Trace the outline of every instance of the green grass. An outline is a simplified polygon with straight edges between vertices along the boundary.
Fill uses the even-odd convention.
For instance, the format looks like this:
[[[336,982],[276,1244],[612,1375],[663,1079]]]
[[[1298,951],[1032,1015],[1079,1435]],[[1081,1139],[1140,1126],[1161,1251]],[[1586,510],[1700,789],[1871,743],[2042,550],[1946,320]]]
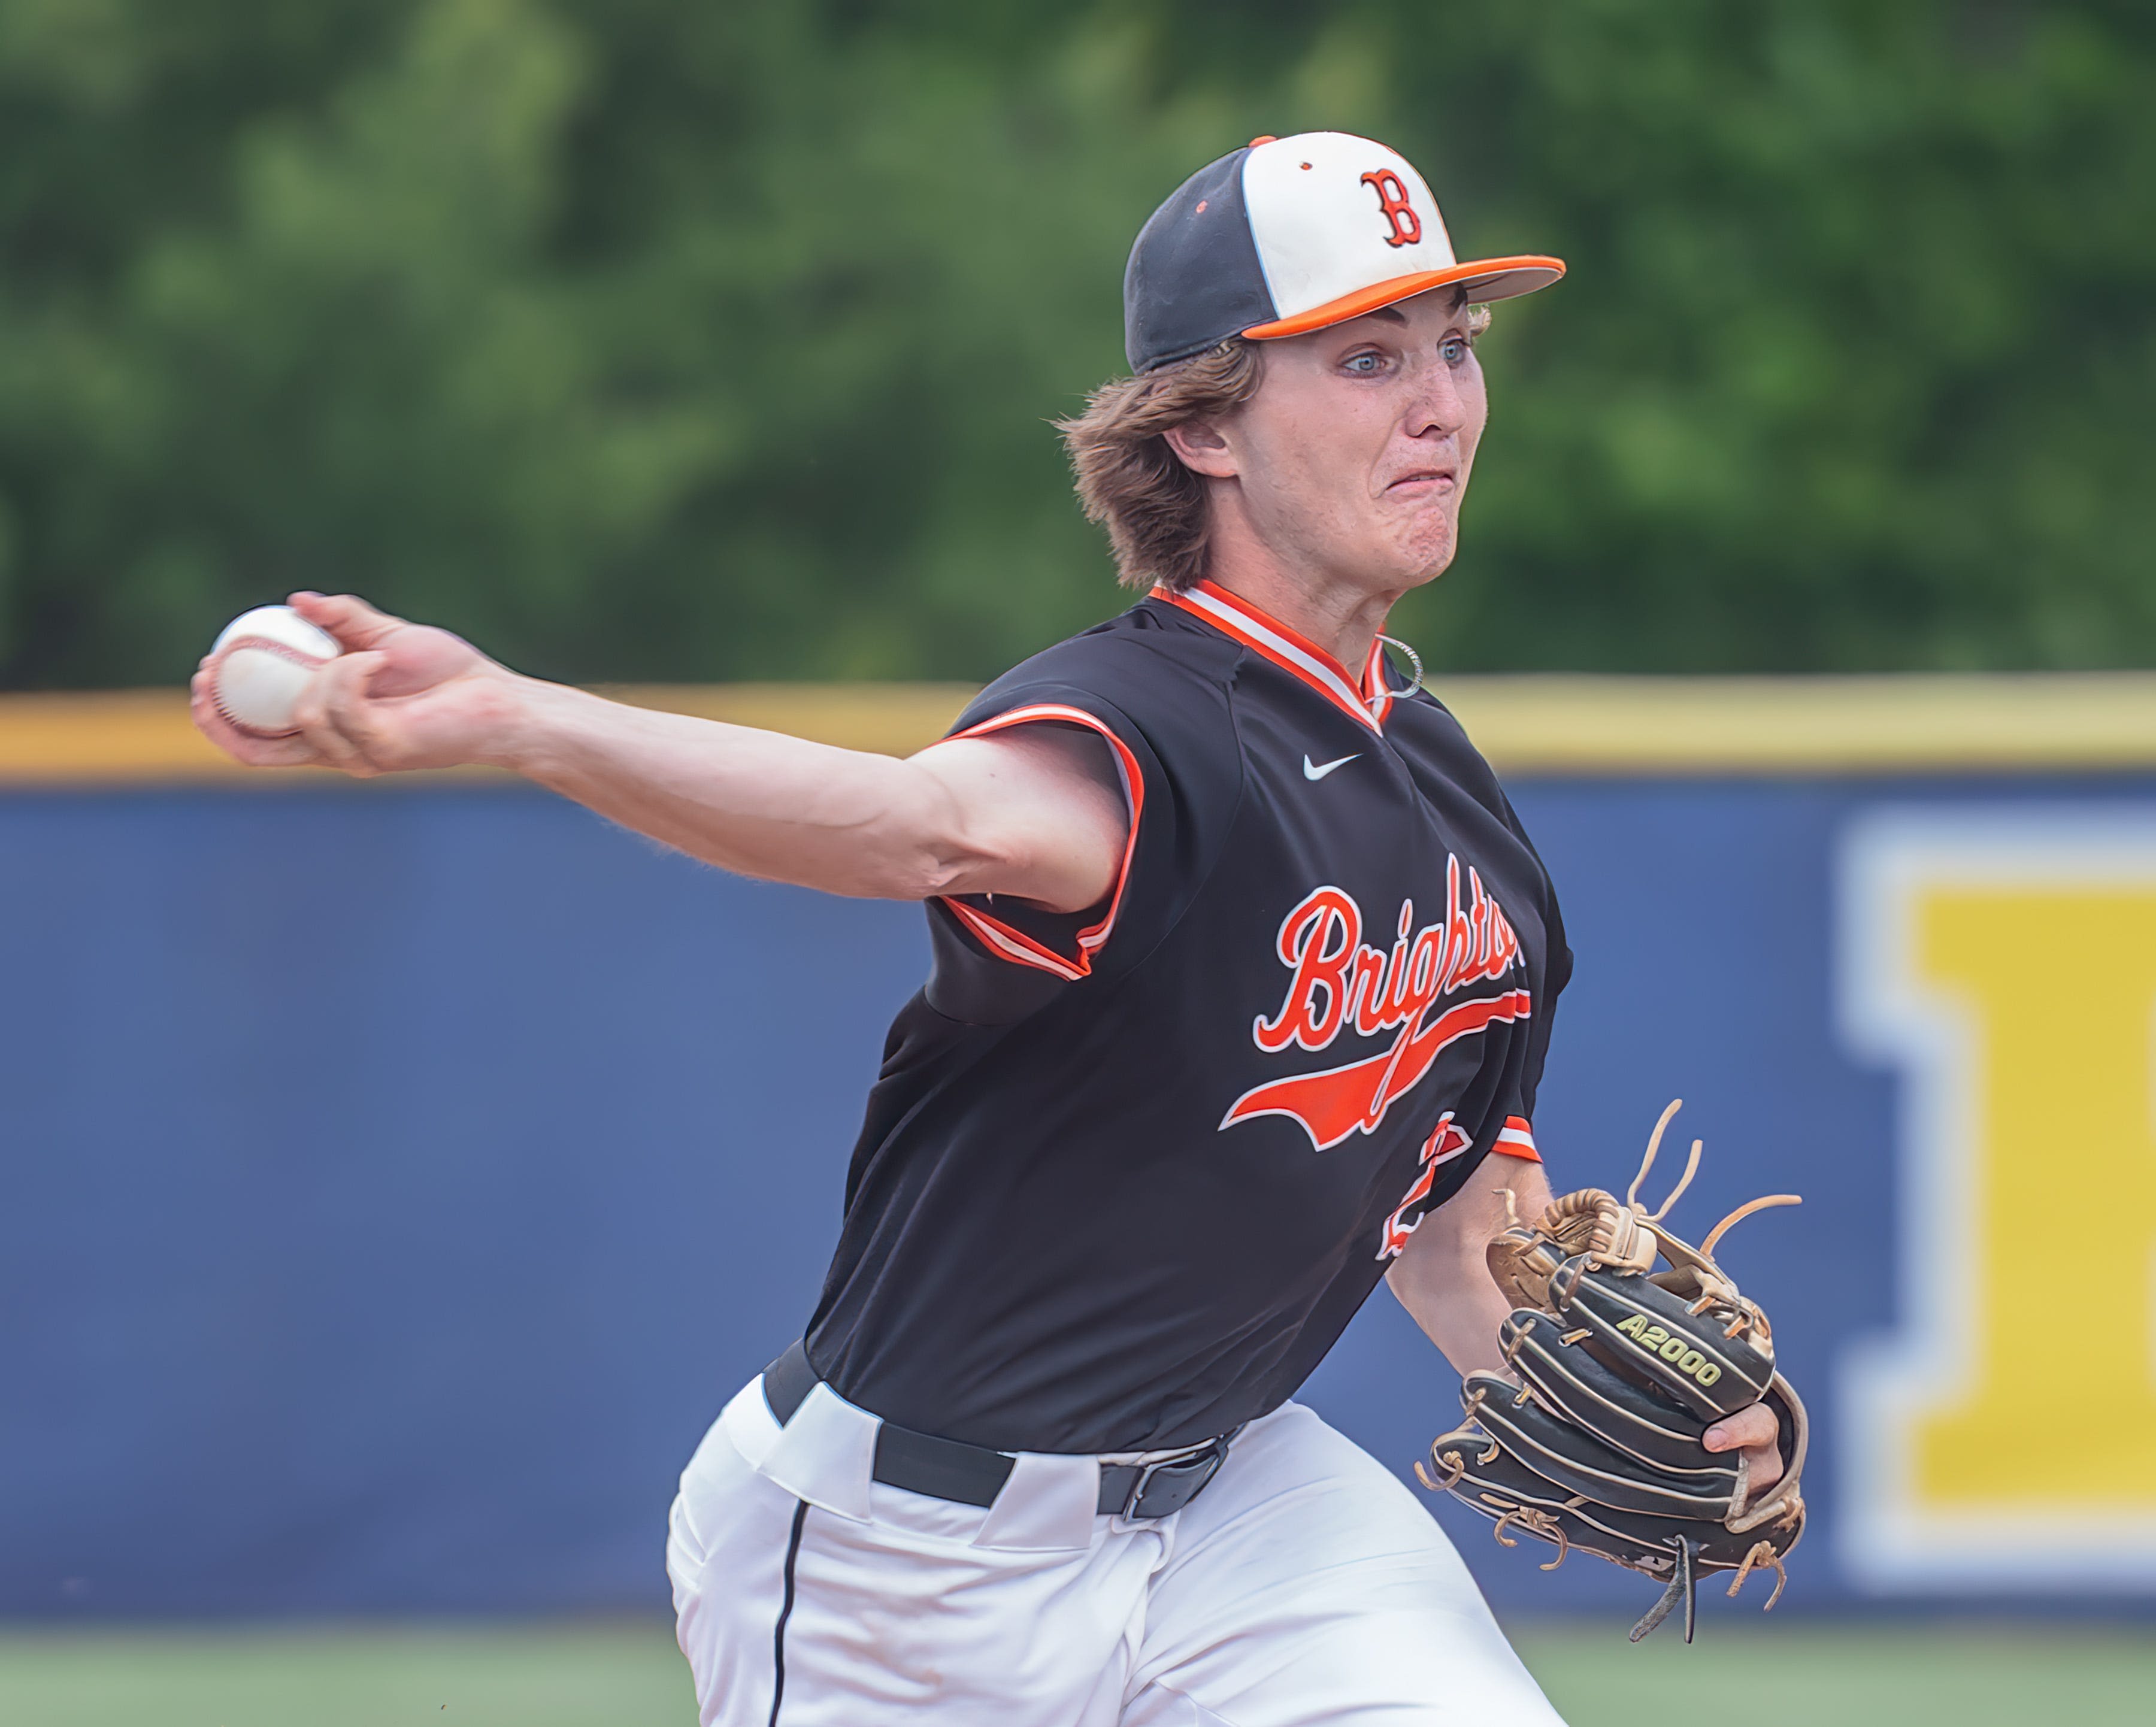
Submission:
[[[665,1626],[635,1626],[166,1632],[0,1636],[0,1722],[9,1727],[388,1727],[388,1724],[433,1724],[433,1727],[692,1727],[696,1715],[687,1670]]]
[[[663,1624],[535,1627],[99,1632],[0,1635],[0,1721],[10,1727],[691,1727],[695,1715],[685,1670]],[[1851,1627],[1797,1622],[1735,1629],[1710,1622],[1689,1650],[1665,1631],[1635,1649],[1625,1644],[1621,1625],[1599,1622],[1519,1627],[1521,1650],[1573,1727],[1662,1727],[1687,1715],[1751,1727],[1905,1727],[1938,1721],[1959,1727],[2143,1727],[2156,1718],[2156,1634],[2144,1627],[2091,1629],[2026,1626]]]
[[[1737,1628],[1706,1621],[1689,1648],[1665,1626],[1637,1648],[1626,1644],[1623,1627],[1602,1623],[1515,1628],[1517,1646],[1559,1709],[1575,1727],[1661,1727],[1684,1717],[1712,1718],[1732,1727],[2147,1727],[2156,1719],[2156,1628],[2131,1626],[2083,1631],[2056,1625],[1853,1627],[1793,1622]]]

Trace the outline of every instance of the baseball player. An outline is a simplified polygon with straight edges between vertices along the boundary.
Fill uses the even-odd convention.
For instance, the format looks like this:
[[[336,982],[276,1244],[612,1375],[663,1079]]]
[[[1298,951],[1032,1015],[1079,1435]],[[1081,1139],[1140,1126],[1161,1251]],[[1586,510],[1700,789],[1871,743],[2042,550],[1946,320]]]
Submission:
[[[446,633],[403,623],[348,597],[293,599],[348,650],[314,676],[290,740],[242,737],[197,692],[198,723],[242,761],[325,764],[357,775],[472,762],[505,766],[696,856],[748,875],[927,904],[934,969],[895,1021],[849,1174],[840,1244],[803,1336],[730,1402],[684,1473],[667,1550],[680,1629],[706,1724],[802,1727],[1225,1727],[1554,1721],[1445,1536],[1390,1473],[1291,1399],[1381,1279],[1460,1371],[1496,1368],[1507,1304],[1485,1264],[1491,1236],[1548,1201],[1531,1121],[1556,1002],[1572,965],[1550,880],[1489,766],[1381,634],[1392,605],[1448,566],[1487,410],[1475,343],[1486,303],[1556,282],[1563,265],[1537,255],[1460,263],[1425,181],[1394,151],[1358,136],[1316,133],[1255,141],[1195,173],[1145,223],[1125,277],[1128,378],[1109,383],[1065,430],[1083,500],[1142,599],[1118,618],[1040,653],[988,687],[942,742],[905,761],[620,705],[516,675]],[[1707,1430],[1709,1449],[1742,1451],[1759,1483],[1779,1471],[1773,1415],[1758,1407]]]

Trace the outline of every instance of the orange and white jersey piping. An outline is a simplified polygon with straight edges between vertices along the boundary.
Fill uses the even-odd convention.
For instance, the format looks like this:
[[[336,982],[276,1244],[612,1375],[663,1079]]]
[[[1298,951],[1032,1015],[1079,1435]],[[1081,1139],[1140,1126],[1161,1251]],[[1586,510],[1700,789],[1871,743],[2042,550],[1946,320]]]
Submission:
[[[1201,618],[1303,681],[1338,709],[1373,731],[1380,730],[1394,697],[1387,680],[1382,641],[1373,641],[1359,686],[1338,659],[1291,628],[1211,581],[1203,581],[1180,592],[1156,587],[1153,596]]]
[[[1144,800],[1143,775],[1131,749],[1105,722],[1086,710],[1064,704],[1034,704],[1006,711],[953,735],[955,738],[977,738],[1024,723],[1062,723],[1079,725],[1099,734],[1111,746],[1129,812],[1128,835],[1104,915],[1076,934],[1075,956],[1062,956],[986,911],[953,896],[941,902],[989,950],[1007,960],[1049,971],[1070,981],[1091,975],[1092,956],[1110,937],[1120,907],[1137,843]]]

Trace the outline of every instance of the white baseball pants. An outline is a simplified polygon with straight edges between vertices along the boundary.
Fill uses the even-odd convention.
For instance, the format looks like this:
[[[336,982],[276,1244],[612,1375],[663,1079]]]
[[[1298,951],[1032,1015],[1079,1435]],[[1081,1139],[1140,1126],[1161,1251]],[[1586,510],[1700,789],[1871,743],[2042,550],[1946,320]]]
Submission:
[[[1307,1409],[1291,1404],[1248,1427],[1206,1489],[1180,1514],[1152,1523],[1096,1515],[1098,1459],[1022,1453],[994,1505],[982,1510],[871,1482],[875,1419],[819,1384],[783,1430],[771,1416],[757,1379],[730,1403],[689,1464],[671,1514],[668,1554],[681,1648],[692,1668],[703,1727],[1563,1727],[1502,1634],[1453,1546],[1405,1487]]]

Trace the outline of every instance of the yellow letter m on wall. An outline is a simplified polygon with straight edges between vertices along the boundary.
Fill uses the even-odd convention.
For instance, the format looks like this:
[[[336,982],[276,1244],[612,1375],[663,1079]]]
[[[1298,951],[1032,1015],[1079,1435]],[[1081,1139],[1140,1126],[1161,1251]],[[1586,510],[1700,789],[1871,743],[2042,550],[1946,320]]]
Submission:
[[[1854,832],[1842,857],[1837,978],[1844,1033],[1861,1058],[1891,1064],[1899,1078],[1892,1192],[1898,1222],[1895,1330],[1853,1349],[1841,1365],[1836,1460],[1845,1489],[1835,1522],[1852,1581],[1876,1590],[2018,1591],[2156,1586],[2156,814],[2037,804],[1878,816]]]

